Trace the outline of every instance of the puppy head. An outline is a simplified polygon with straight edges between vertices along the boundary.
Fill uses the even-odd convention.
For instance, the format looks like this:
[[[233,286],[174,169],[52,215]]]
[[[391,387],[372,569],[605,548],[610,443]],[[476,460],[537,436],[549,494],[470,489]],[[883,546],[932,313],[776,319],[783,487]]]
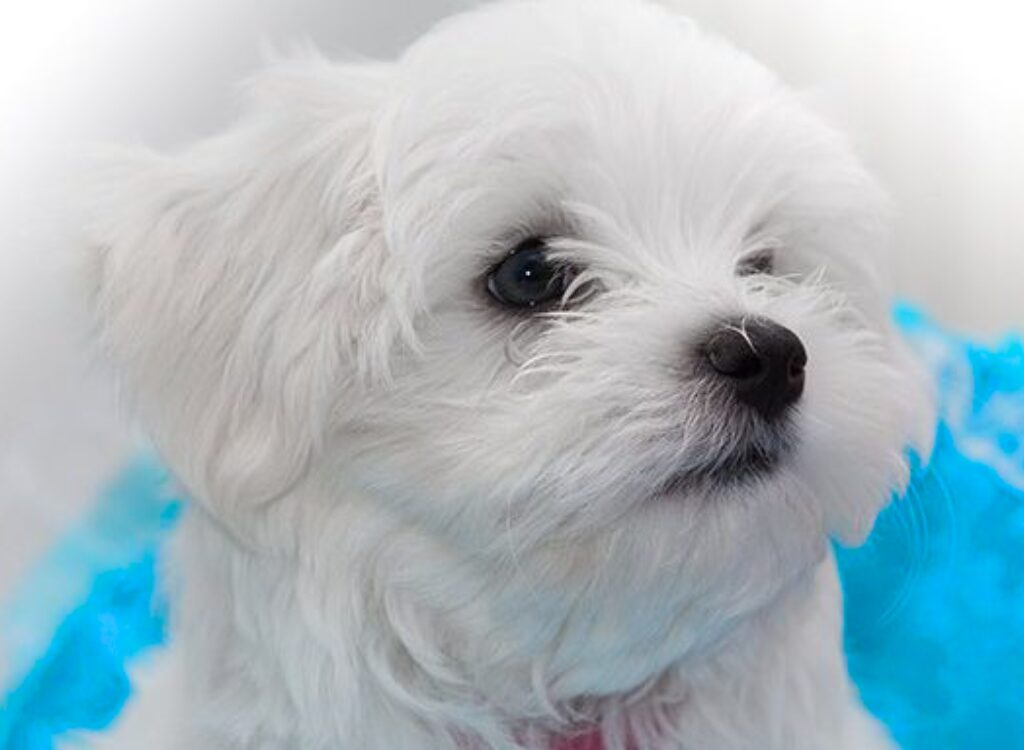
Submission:
[[[525,1],[493,5],[445,23],[392,65],[350,66],[315,60],[286,64],[257,81],[253,113],[233,130],[177,157],[123,159],[94,235],[96,296],[107,340],[165,457],[196,497],[230,525],[272,502],[298,502],[289,490],[315,475],[340,509],[356,494],[466,556],[515,565],[534,584],[567,590],[656,591],[673,618],[700,606],[730,618],[756,608],[820,558],[828,534],[860,540],[891,493],[908,478],[904,449],[930,432],[927,392],[893,336],[878,266],[886,245],[886,202],[839,137],[805,110],[758,64],[654,5],[612,0]]]

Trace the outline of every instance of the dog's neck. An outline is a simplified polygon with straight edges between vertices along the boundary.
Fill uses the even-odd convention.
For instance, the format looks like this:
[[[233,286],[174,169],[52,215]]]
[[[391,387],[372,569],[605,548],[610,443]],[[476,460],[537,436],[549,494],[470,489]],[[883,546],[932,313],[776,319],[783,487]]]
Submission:
[[[185,571],[181,632],[191,673],[197,676],[192,697],[198,714],[217,708],[200,740],[216,747],[247,748],[261,736],[275,737],[280,745],[327,749],[343,739],[365,748],[463,750],[468,746],[501,747],[526,734],[528,747],[591,750],[600,735],[623,738],[629,733],[645,748],[663,734],[680,732],[695,738],[695,747],[746,748],[716,734],[725,726],[750,743],[767,731],[798,731],[773,724],[803,720],[816,727],[844,725],[852,706],[839,641],[839,596],[832,559],[808,582],[795,587],[776,606],[741,624],[719,643],[685,656],[675,644],[631,643],[620,635],[576,640],[575,650],[552,644],[574,642],[564,619],[547,632],[532,623],[495,621],[493,594],[413,531],[402,531],[370,508],[337,517],[303,518],[303,539],[310,547],[297,556],[263,554],[247,548],[204,513],[191,513],[177,540]],[[551,723],[552,715],[574,713],[593,731],[579,735]],[[795,696],[807,704],[778,713],[774,709]],[[804,744],[768,744],[756,746],[796,748]],[[221,730],[248,735],[221,738]]]

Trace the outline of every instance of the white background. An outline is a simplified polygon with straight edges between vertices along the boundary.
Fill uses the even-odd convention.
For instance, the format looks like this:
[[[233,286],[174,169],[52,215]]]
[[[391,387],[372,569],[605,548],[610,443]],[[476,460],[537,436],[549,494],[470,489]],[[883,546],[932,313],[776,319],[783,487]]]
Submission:
[[[332,55],[392,56],[440,16],[475,3],[465,0],[0,0],[0,595],[60,531],[73,521],[101,478],[119,462],[126,446],[105,381],[83,354],[84,325],[63,281],[72,228],[65,206],[70,164],[86,142],[141,142],[166,148],[211,132],[229,120],[234,109],[233,85],[261,63],[261,44],[279,48],[308,37]],[[892,192],[899,212],[895,273],[898,291],[959,330],[984,335],[1024,326],[1024,48],[1024,3],[992,0],[685,0],[675,3],[709,28],[725,34],[773,67],[849,131],[865,159]]]

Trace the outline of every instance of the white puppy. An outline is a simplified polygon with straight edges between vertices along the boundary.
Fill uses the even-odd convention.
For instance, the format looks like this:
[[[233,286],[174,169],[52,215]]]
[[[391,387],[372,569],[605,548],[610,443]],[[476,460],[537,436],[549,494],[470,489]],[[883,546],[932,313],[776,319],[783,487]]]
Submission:
[[[929,394],[890,328],[878,267],[886,245],[886,201],[840,137],[807,111],[760,65],[662,8],[635,0],[523,0],[494,4],[444,23],[392,64],[336,64],[316,59],[284,64],[255,81],[252,113],[233,129],[178,156],[131,155],[114,168],[91,241],[96,301],[105,340],[163,457],[194,500],[176,544],[182,582],[177,637],[186,655],[187,690],[181,748],[342,750],[548,750],[578,733],[602,736],[606,750],[862,750],[889,746],[884,731],[859,705],[841,650],[841,599],[828,539],[863,540],[880,508],[907,480],[906,446],[926,450],[931,424]]]

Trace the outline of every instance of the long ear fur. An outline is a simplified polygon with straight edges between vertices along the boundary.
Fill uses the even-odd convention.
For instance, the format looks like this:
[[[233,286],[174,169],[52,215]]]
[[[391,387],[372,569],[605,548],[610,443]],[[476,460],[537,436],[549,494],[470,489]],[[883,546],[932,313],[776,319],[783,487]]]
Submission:
[[[409,323],[399,316],[405,305],[388,303],[403,294],[403,274],[383,242],[372,149],[375,116],[388,83],[389,69],[378,65],[345,66],[316,59],[279,65],[250,84],[252,110],[229,131],[172,158],[145,152],[111,158],[96,193],[100,203],[88,239],[95,305],[104,342],[124,376],[126,392],[173,470],[197,498],[227,513],[240,504],[264,503],[281,495],[303,477],[327,434],[336,394],[350,378],[375,374],[349,372],[348,362],[385,364],[394,340]]]

